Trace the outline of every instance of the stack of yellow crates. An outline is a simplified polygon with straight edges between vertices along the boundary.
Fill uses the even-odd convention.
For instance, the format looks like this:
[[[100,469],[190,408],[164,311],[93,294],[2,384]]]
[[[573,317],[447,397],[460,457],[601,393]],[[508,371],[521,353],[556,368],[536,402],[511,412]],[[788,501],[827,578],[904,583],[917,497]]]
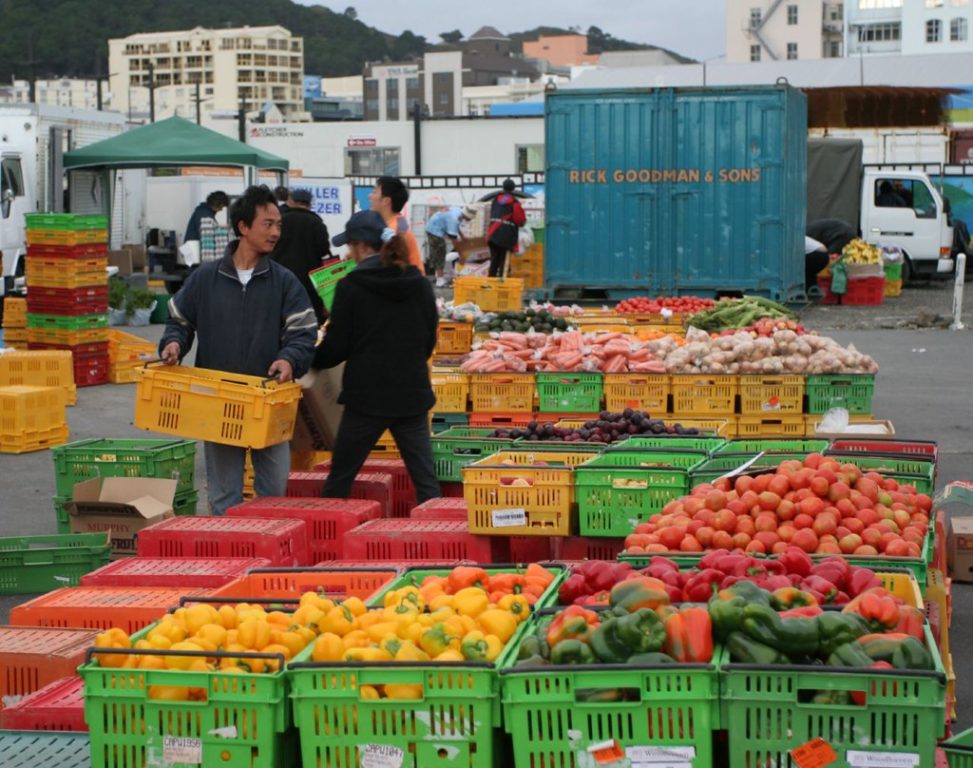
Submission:
[[[3,326],[3,346],[18,349],[27,349],[27,307],[25,298],[9,296],[4,299]]]
[[[509,277],[522,278],[526,289],[543,287],[544,271],[544,243],[535,243],[522,253],[512,254],[507,258],[511,259]]]
[[[66,443],[69,435],[66,417],[66,396],[64,388],[17,385],[0,387],[0,453],[21,453],[46,449]]]
[[[136,381],[136,370],[148,361],[158,357],[156,348],[154,344],[138,336],[115,329],[110,327],[108,343],[109,363],[109,379],[113,384],[132,383]]]
[[[65,391],[66,405],[76,405],[77,391],[74,381],[73,356],[69,350],[42,350],[34,351],[18,350],[0,355],[0,387],[15,386],[56,387]]]

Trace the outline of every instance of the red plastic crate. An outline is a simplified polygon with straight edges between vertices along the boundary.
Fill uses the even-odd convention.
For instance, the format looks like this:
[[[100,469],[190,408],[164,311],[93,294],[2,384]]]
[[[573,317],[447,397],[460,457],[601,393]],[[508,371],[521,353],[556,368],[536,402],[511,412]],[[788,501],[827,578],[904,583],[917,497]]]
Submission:
[[[32,693],[61,678],[74,675],[77,668],[83,662],[86,649],[93,645],[97,630],[28,627],[18,626],[0,626],[0,701],[6,696],[20,696]]]
[[[543,562],[554,558],[554,537],[539,537],[513,536],[508,538],[509,554],[507,558],[508,562],[520,563]]]
[[[462,482],[452,482],[450,483],[440,483],[440,488],[443,498],[464,498],[464,488]]]
[[[361,468],[360,473],[369,473],[390,474],[393,479],[393,490],[392,517],[408,517],[411,510],[416,504],[416,494],[414,486],[405,464],[401,459],[367,459]],[[330,471],[332,460],[326,460],[314,466],[315,471],[326,472]]]
[[[218,588],[245,574],[248,570],[270,566],[270,561],[265,558],[171,558],[131,557],[115,561],[81,577],[79,586],[113,586]]]
[[[624,538],[579,537],[563,537],[555,540],[553,558],[559,560],[573,561],[588,560],[615,560],[620,552],[624,549]]]
[[[27,299],[27,312],[39,314],[77,316],[93,314],[106,314],[108,310],[108,286],[104,285],[69,289],[30,287]]]
[[[505,539],[469,534],[467,521],[439,520],[384,519],[367,522],[347,534],[344,549],[346,558],[371,561],[436,560],[466,559],[484,563],[499,562],[493,557],[497,547],[505,545]]]
[[[535,417],[530,413],[498,413],[474,412],[469,415],[469,426],[474,427],[505,428],[503,427],[524,427]]]
[[[50,592],[13,608],[10,613],[10,620],[13,625],[26,626],[75,628],[106,630],[113,627],[120,627],[130,634],[156,621],[171,608],[178,607],[181,596],[209,596],[210,590],[174,587],[65,587]]]
[[[394,493],[394,481],[392,476],[384,473],[360,473],[352,484],[350,498],[376,501],[382,506],[382,517],[392,517]],[[315,471],[313,472],[290,472],[285,495],[290,497],[311,498],[320,498],[329,472]]]
[[[83,387],[107,383],[109,381],[110,361],[107,342],[84,346],[98,348],[97,350],[79,351],[77,347],[72,349],[73,359],[74,377],[76,386]]]
[[[835,305],[839,303],[839,297],[831,292],[831,277],[830,275],[826,277],[817,276],[817,286],[822,295],[821,304],[828,305]]]
[[[0,711],[0,728],[10,730],[77,731],[88,731],[87,725],[84,720],[84,683],[80,677],[74,676],[59,679]]]
[[[272,565],[288,567],[308,564],[307,527],[303,520],[291,519],[267,519],[212,516],[186,516],[167,519],[141,530],[136,538],[138,556],[170,558],[207,557],[266,558]]]
[[[938,463],[938,444],[933,441],[906,441],[894,439],[854,438],[842,438],[833,441],[829,450],[839,452],[859,452],[871,454],[902,454],[908,456],[926,457],[933,461]]]
[[[444,497],[430,500],[412,509],[409,518],[417,520],[459,520],[464,521],[468,520],[468,509],[465,498]]]
[[[417,567],[450,567],[458,565],[472,564],[476,561],[468,560],[402,560],[389,565],[401,571],[408,568]],[[352,568],[375,567],[375,561],[345,560],[337,560],[335,561],[325,561],[317,564],[316,567],[340,568]]]
[[[379,502],[369,499],[341,499],[285,497],[261,497],[227,509],[228,517],[301,519],[306,523],[308,535],[309,562],[315,562],[340,559],[343,555],[343,540],[348,531],[369,520],[381,518],[383,510]]]
[[[29,245],[27,251],[27,258],[34,257],[42,259],[86,259],[108,255],[108,243],[99,243],[97,244],[85,244],[70,246],[48,244],[42,245]]]
[[[864,305],[875,306],[883,304],[885,281],[884,277],[848,279],[846,292],[841,299],[841,305]]]

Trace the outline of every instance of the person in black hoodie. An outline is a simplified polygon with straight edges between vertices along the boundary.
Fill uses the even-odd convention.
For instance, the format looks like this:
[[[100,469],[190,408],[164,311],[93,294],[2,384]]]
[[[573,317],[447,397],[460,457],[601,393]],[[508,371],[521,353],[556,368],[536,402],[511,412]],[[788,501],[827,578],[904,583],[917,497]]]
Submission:
[[[428,413],[435,403],[428,363],[436,343],[438,312],[431,284],[409,261],[409,249],[403,238],[387,228],[381,214],[368,209],[352,215],[343,231],[331,240],[335,246],[347,245],[357,267],[338,283],[325,336],[312,361],[312,369],[330,368],[345,362],[340,401],[345,407],[334,449],[332,465],[322,493],[323,497],[346,498],[362,465],[384,431],[390,429],[415,487],[418,504],[441,495],[432,459]]]
[[[322,266],[322,261],[331,257],[327,228],[318,214],[311,210],[312,195],[308,189],[293,189],[290,193],[287,211],[282,215],[281,234],[273,253],[273,259],[293,272],[307,292],[319,324],[323,324],[326,314],[321,297],[318,294],[309,276],[310,271]]]

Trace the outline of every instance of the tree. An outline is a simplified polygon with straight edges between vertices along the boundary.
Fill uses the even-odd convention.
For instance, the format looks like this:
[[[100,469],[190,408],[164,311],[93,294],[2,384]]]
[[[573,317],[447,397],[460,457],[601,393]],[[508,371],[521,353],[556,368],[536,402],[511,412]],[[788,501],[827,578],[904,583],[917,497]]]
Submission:
[[[598,26],[590,26],[587,32],[588,50],[589,53],[599,53],[604,52],[607,40],[612,36],[605,34]]]
[[[355,7],[349,6],[344,10],[343,15],[347,18],[353,20],[357,20],[358,16]]]
[[[451,44],[458,44],[464,37],[460,30],[457,29],[449,32],[440,33],[439,36],[443,41],[444,43]]]

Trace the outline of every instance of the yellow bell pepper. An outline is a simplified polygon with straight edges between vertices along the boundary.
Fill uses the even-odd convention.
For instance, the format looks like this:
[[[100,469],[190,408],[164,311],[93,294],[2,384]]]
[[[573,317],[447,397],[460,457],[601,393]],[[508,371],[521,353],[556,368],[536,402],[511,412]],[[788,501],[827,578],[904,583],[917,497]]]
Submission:
[[[526,596],[522,594],[512,594],[504,596],[497,604],[497,607],[508,612],[512,613],[519,623],[527,619],[530,614],[530,604]]]
[[[348,608],[340,605],[330,610],[326,615],[321,625],[322,631],[329,632],[343,636],[356,629],[355,617]]]
[[[356,617],[356,627],[360,629],[367,630],[376,624],[381,623],[386,620],[383,617],[383,611],[379,610],[371,610],[360,616]]]
[[[343,642],[346,649],[360,647],[367,647],[372,644],[370,639],[365,631],[361,630],[354,630],[343,637]]]
[[[420,643],[420,647],[432,657],[436,657],[448,649],[454,647],[458,647],[459,637],[446,626],[442,623],[438,623],[423,633]]]
[[[164,657],[153,655],[138,656],[138,668],[144,670],[159,670],[166,669]]]
[[[286,646],[279,644],[270,644],[261,649],[260,653],[279,654],[284,657],[285,662],[291,658],[290,651]],[[278,671],[281,667],[280,659],[274,658],[262,660],[264,665],[264,671],[269,672],[273,672]],[[255,660],[259,663],[260,660]]]
[[[324,633],[317,638],[312,650],[311,657],[312,661],[317,662],[334,662],[342,660],[346,649],[342,638],[334,633]]]
[[[415,621],[404,627],[400,627],[399,632],[399,637],[403,640],[409,641],[418,646],[420,644],[422,635],[429,627],[418,621]]]
[[[167,668],[177,670],[188,670],[191,666],[196,657],[186,656],[164,656]],[[170,650],[175,651],[194,651],[201,652],[204,648],[193,642],[184,641],[173,643]]]
[[[170,701],[189,701],[189,688],[184,686],[149,686],[148,691],[148,698],[153,700]]]
[[[364,685],[359,688],[360,699],[365,700],[376,700],[381,698],[381,695],[379,691],[375,686],[368,685]]]
[[[408,641],[403,641],[394,655],[394,660],[400,662],[424,662],[430,660],[430,656],[425,652],[413,643]]]
[[[455,592],[453,605],[459,614],[476,617],[484,611],[489,608],[489,597],[485,590],[478,587],[468,587]]]
[[[228,605],[222,605],[218,610],[219,619],[222,626],[228,630],[233,629],[237,626],[238,620],[237,614],[233,607]]]
[[[350,611],[354,617],[361,616],[366,613],[367,608],[362,600],[357,597],[352,597],[345,599],[341,604]]]
[[[206,604],[194,604],[186,608],[185,618],[187,631],[191,635],[195,635],[203,625],[217,622],[219,619],[219,614],[213,606]]]
[[[316,608],[323,613],[327,613],[335,606],[334,602],[329,599],[323,597],[316,592],[310,591],[302,594],[299,603],[299,607],[306,607],[308,606]]]
[[[197,637],[204,638],[208,640],[218,649],[226,644],[227,631],[222,624],[214,622],[204,625],[195,633]]]
[[[479,626],[485,634],[496,635],[504,644],[510,639],[516,630],[518,622],[512,613],[496,608],[491,608],[478,615],[477,620]]]
[[[292,658],[302,651],[307,644],[304,638],[298,632],[289,630],[278,634],[280,635],[276,640],[279,644],[287,648],[289,653],[288,659]]]
[[[465,659],[473,661],[484,661],[493,662],[502,652],[504,645],[496,635],[485,635],[480,629],[470,632],[462,638],[461,651]]]
[[[422,699],[424,692],[422,684],[385,684],[384,689],[385,697],[391,699]]]
[[[240,622],[237,629],[237,639],[239,643],[251,649],[255,649],[260,648],[268,644],[270,640],[271,628],[269,624],[254,617],[249,617]]]
[[[397,637],[399,625],[397,622],[382,622],[373,625],[366,630],[368,636],[373,642],[378,643],[389,637]]]
[[[434,613],[443,608],[454,608],[454,596],[442,593],[427,601],[429,611]]]
[[[465,660],[463,655],[458,649],[450,648],[434,657],[433,661],[463,661]]]
[[[282,625],[285,627],[290,626],[293,622],[293,615],[278,610],[272,611],[267,614],[267,621],[273,624]]]
[[[363,647],[359,648],[351,648],[347,650],[344,656],[344,661],[359,662],[377,662],[392,661],[393,657],[389,652],[381,648],[375,647]]]

